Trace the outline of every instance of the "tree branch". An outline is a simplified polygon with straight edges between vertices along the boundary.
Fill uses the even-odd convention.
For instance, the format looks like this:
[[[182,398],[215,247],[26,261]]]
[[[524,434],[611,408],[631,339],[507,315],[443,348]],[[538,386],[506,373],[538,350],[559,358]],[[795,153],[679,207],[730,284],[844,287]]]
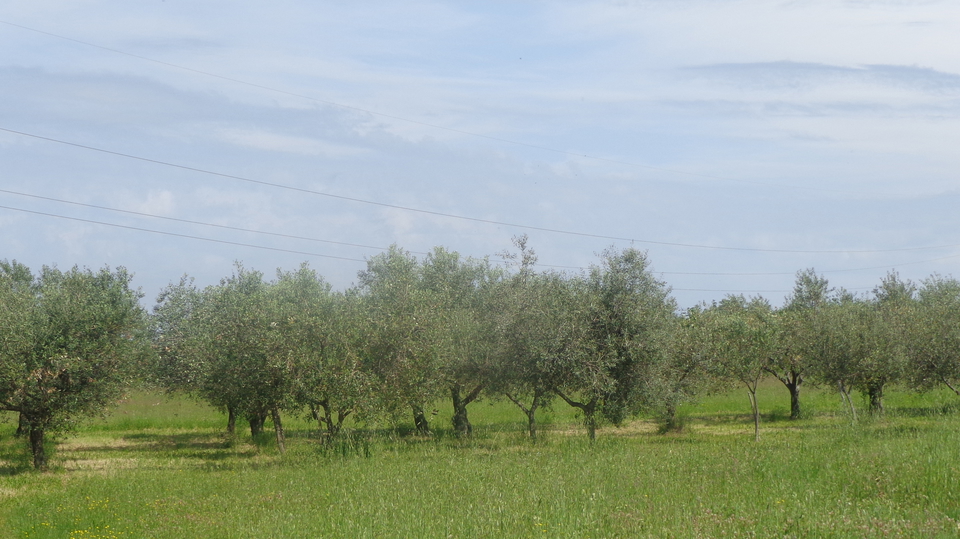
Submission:
[[[518,400],[515,398],[510,394],[505,392],[504,395],[516,405],[521,408],[521,410],[528,414],[529,414],[529,411],[527,407]]]
[[[576,402],[569,398],[561,391],[557,389],[554,389],[554,392],[564,400],[568,405],[581,409],[585,409],[586,405],[580,402]]]
[[[477,399],[484,388],[485,388],[485,384],[481,383],[476,386],[463,400],[463,404],[466,405],[472,402]]]

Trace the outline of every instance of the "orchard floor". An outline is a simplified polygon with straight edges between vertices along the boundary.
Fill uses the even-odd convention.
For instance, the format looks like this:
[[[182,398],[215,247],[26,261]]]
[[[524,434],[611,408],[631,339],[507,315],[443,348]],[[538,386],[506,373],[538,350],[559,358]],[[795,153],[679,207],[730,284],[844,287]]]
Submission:
[[[248,434],[226,439],[224,415],[188,399],[137,391],[105,419],[88,422],[78,432],[58,440],[48,473],[30,471],[23,440],[13,438],[14,423],[0,426],[0,537],[61,538],[486,537],[960,537],[960,397],[944,391],[922,395],[890,390],[885,416],[852,422],[834,393],[807,390],[803,396],[808,418],[789,421],[786,390],[770,381],[759,394],[763,418],[760,442],[755,442],[747,397],[743,390],[714,396],[684,410],[686,428],[682,433],[657,434],[653,421],[638,420],[622,428],[605,427],[591,445],[573,412],[560,402],[542,416],[541,439],[533,443],[524,436],[522,414],[508,402],[477,403],[470,406],[475,435],[464,441],[451,436],[447,403],[438,403],[433,437],[413,437],[401,426],[357,429],[351,439],[325,448],[304,419],[288,417],[288,452],[281,457],[269,436],[252,441]]]

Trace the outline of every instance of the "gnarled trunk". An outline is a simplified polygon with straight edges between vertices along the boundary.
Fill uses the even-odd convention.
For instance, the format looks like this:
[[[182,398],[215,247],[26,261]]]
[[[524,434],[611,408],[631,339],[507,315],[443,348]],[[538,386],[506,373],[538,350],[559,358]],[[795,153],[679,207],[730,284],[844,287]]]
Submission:
[[[795,370],[791,370],[784,374],[779,371],[765,367],[765,370],[776,377],[788,390],[790,394],[791,404],[791,412],[790,419],[794,420],[800,418],[802,413],[800,401],[800,387],[803,381],[803,377],[801,373]]]
[[[800,418],[802,413],[800,401],[800,384],[803,380],[798,380],[797,382],[786,385],[790,393],[791,405],[791,412],[790,419],[795,420]]]
[[[227,406],[228,419],[227,428],[227,433],[231,436],[235,434],[236,430],[236,412],[234,406]]]
[[[271,409],[271,414],[274,426],[275,433],[278,450],[282,453],[285,453],[285,438],[280,415],[278,408],[275,407]]]
[[[248,414],[247,418],[250,425],[251,436],[256,437],[261,434],[262,434],[264,425],[266,418],[266,413],[258,412]]]
[[[450,389],[454,412],[452,420],[454,431],[457,436],[468,436],[472,434],[472,426],[468,418],[467,409],[467,405],[477,399],[483,388],[482,384],[475,387],[469,394],[464,397],[461,396],[462,386],[458,383],[453,383]]]
[[[316,404],[311,404],[310,408],[312,416],[318,423],[321,435],[325,435],[328,442],[338,435],[342,429],[344,420],[351,414],[351,410],[338,410],[335,419],[333,408],[326,399]],[[323,415],[320,414],[320,407],[323,411]]]
[[[884,411],[883,402],[883,393],[884,385],[883,381],[877,381],[867,384],[867,392],[869,400],[870,412],[874,415],[882,415]]]
[[[539,390],[539,389],[534,392],[534,396],[530,406],[528,407],[509,393],[505,393],[506,396],[524,412],[528,420],[528,431],[531,439],[536,440],[537,438],[537,428],[536,413],[542,402],[542,398],[546,392],[546,390]]]
[[[949,382],[945,377],[941,377],[941,381],[952,391],[957,395],[960,396],[960,389],[959,389]]]
[[[29,440],[35,469],[42,470],[47,470],[47,457],[45,453],[44,443],[45,439],[45,432],[42,427],[31,425],[29,429]]]
[[[412,406],[413,412],[415,428],[418,434],[425,435],[429,435],[430,433],[429,424],[422,407],[418,405]]]
[[[677,405],[672,399],[664,407],[662,412],[661,421],[659,432],[663,434],[670,432],[680,432],[683,428],[683,423],[680,418]]]
[[[22,412],[18,414],[18,425],[14,435],[19,438],[27,434],[29,429],[29,425],[26,419],[26,416]]]
[[[589,440],[594,443],[596,439],[597,420],[596,415],[597,406],[600,399],[596,396],[586,403],[574,401],[566,396],[563,392],[556,390],[555,392],[566,402],[571,406],[579,409],[584,415],[585,426],[587,427]]]
[[[536,415],[537,406],[533,406],[527,411],[528,423],[528,431],[531,439],[536,440],[537,438],[537,428]]]

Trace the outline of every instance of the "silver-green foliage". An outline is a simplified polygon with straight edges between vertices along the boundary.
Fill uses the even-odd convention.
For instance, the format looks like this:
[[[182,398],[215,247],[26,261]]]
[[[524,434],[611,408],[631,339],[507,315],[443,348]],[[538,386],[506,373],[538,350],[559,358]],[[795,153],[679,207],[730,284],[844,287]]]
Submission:
[[[129,382],[135,366],[146,355],[145,336],[146,322],[145,313],[139,304],[140,293],[130,287],[130,275],[122,268],[112,271],[106,268],[96,271],[74,267],[66,272],[45,266],[35,278],[22,264],[4,262],[0,267],[0,366],[0,408],[20,414],[22,427],[27,431],[35,467],[46,467],[45,434],[70,430],[78,420],[100,413],[117,400]]]
[[[910,379],[913,386],[922,389],[929,389],[942,382],[960,396],[960,282],[953,278],[934,275],[922,282],[918,294],[918,301],[910,327],[911,338],[909,343]]]

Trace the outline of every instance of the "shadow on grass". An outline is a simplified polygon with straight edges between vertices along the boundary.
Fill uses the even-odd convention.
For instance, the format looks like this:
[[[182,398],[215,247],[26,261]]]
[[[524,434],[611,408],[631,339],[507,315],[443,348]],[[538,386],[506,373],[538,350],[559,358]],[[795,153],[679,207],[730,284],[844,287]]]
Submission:
[[[120,458],[125,455],[134,458],[143,456],[188,459],[206,463],[223,463],[229,459],[240,462],[256,457],[258,452],[238,450],[236,442],[219,434],[206,435],[194,433],[164,434],[156,433],[135,433],[123,435],[120,440],[127,443],[119,444],[102,443],[98,444],[86,444],[75,447],[60,448],[60,457],[83,458],[87,455],[93,458],[98,455]]]
[[[4,440],[4,443],[0,444],[0,476],[15,476],[35,471],[33,466],[32,457],[25,441],[16,438],[12,441]],[[47,450],[48,457],[52,455],[52,448]]]
[[[953,415],[960,413],[960,402],[951,402],[933,406],[922,406],[900,407],[890,409],[885,413],[892,417],[910,417],[923,418]]]

